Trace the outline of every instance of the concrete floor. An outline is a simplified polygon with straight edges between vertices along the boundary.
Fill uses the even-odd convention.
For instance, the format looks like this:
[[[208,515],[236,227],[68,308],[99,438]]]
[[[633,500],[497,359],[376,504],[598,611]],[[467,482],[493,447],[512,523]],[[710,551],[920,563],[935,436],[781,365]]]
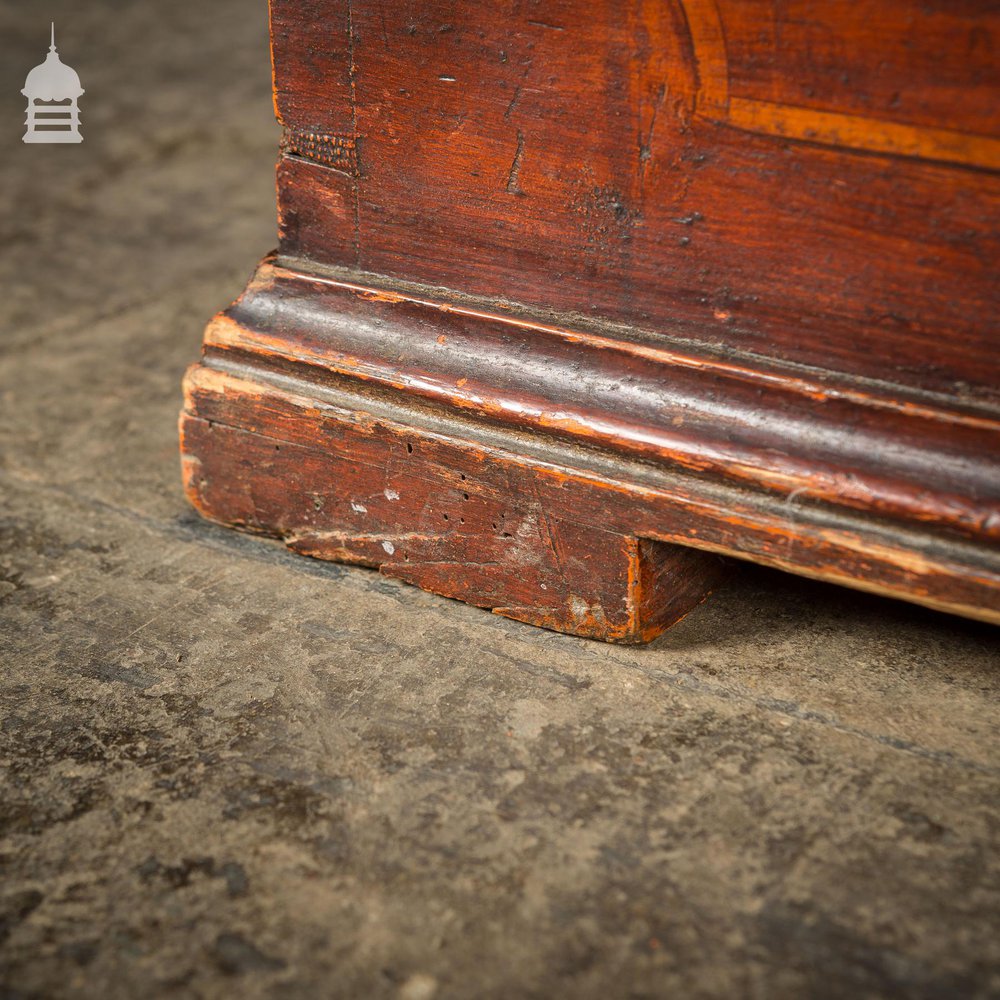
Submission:
[[[52,2],[46,10],[11,3],[0,9],[0,248],[4,295],[0,347],[0,757],[1,761],[0,997],[444,997],[951,997],[1000,995],[1000,764],[997,747],[1000,632],[980,625],[752,568],[647,650],[626,650],[538,631],[356,570],[295,559],[279,547],[204,524],[188,509],[179,486],[176,428],[181,372],[197,355],[203,322],[233,295],[274,238],[272,169],[278,135],[270,113],[265,8],[258,0],[149,4]],[[55,16],[62,55],[83,77],[83,146],[21,146],[23,74],[45,55],[49,16]]]

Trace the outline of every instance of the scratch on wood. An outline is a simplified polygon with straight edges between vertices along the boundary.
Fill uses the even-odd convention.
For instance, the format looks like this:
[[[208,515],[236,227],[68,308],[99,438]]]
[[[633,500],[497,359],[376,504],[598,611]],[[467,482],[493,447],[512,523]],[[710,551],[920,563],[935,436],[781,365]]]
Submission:
[[[523,194],[518,182],[521,167],[524,153],[524,139],[522,131],[518,130],[517,137],[517,148],[510,169],[506,187],[507,193],[518,194]]]
[[[522,90],[522,88],[519,84],[515,89],[513,96],[503,116],[505,120],[508,120],[513,111],[519,102]]]
[[[644,141],[640,133],[639,146],[639,156],[642,174],[644,174],[646,163],[652,158],[652,140],[658,113],[664,102],[668,88],[664,82],[659,88],[652,111],[648,131]]]
[[[330,542],[348,544],[376,543],[380,545],[387,539],[395,543],[410,541],[433,542],[440,541],[441,535],[431,533],[390,531],[379,533],[355,533],[347,531],[305,529],[307,530],[289,532],[283,535],[283,539],[286,543],[315,542],[319,543]]]

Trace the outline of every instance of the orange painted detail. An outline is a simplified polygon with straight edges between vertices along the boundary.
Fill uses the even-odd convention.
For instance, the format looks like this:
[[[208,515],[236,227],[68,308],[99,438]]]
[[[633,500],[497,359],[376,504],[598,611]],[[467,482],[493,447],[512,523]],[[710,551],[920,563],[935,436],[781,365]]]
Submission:
[[[683,6],[693,45],[697,76],[697,110],[701,113],[710,115],[725,113],[729,104],[728,64],[726,54],[724,29],[715,0],[684,0]]]
[[[877,41],[869,50],[856,38],[848,54],[838,51],[842,76],[863,75],[869,64],[877,64],[881,76],[891,75],[899,46],[917,48],[904,32],[913,30],[913,20],[900,0],[880,6],[872,0],[857,3],[858,10],[844,18],[831,5],[818,13],[815,8],[796,10],[803,3],[778,6],[755,4],[741,8],[732,2],[721,5],[714,0],[682,0],[694,52],[696,74],[696,111],[703,116],[750,132],[848,149],[947,162],[1000,171],[1000,137],[979,132],[973,127],[955,128],[950,120],[931,123],[894,120],[887,114],[850,112],[832,107],[804,106],[793,101],[751,96],[745,89],[767,85],[769,94],[782,87],[794,91],[792,75],[778,76],[784,51],[767,52],[768,44],[790,46],[828,43],[833,48],[840,40],[835,35],[853,30],[848,25],[863,23],[866,16]],[[776,65],[768,78],[758,70],[734,91],[730,53],[726,38],[727,24],[734,37],[738,60],[746,47],[759,62],[769,57]],[[937,16],[941,30],[952,33],[972,50],[989,51],[998,20],[985,14],[969,25],[967,38],[960,38],[960,27]],[[988,66],[970,68],[969,79],[986,99],[996,102],[996,71],[991,92]],[[951,106],[952,117],[959,118],[975,97],[969,86]],[[922,68],[930,80],[942,58],[957,59],[959,54],[941,51]],[[921,79],[902,79],[900,85],[918,89],[926,82]],[[922,34],[928,35],[938,27],[929,24]],[[817,101],[823,96],[804,86]],[[743,76],[741,65],[734,71]]]
[[[730,97],[725,121],[735,127],[768,135],[884,154],[917,157],[1000,171],[1000,139],[943,128],[933,128],[742,98]]]

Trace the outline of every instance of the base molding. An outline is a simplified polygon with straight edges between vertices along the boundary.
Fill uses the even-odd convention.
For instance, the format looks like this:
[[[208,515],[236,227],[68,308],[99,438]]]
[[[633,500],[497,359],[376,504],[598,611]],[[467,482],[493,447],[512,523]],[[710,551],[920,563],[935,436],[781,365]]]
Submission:
[[[185,484],[194,506],[215,521],[282,538],[295,552],[365,565],[439,593],[560,631],[621,642],[646,642],[688,612],[724,578],[725,554],[991,621],[1000,621],[998,426],[987,412],[943,409],[935,400],[881,396],[870,387],[741,361],[687,355],[669,342],[569,327],[461,300],[448,302],[440,292],[378,288],[285,267],[268,258],[241,299],[209,324],[202,363],[188,371],[181,425]]]
[[[682,618],[725,578],[730,562],[716,555],[622,533],[581,520],[573,509],[535,488],[533,471],[496,453],[456,444],[446,449],[423,431],[323,411],[324,446],[316,448],[186,413],[182,417],[185,483],[189,497],[202,514],[214,520],[282,538],[289,549],[308,556],[377,568],[381,573],[521,621],[572,634],[623,643],[645,643]],[[204,391],[218,392],[217,403],[227,405],[238,392],[251,407],[250,386],[204,370],[191,372],[188,380],[199,410],[205,407]]]

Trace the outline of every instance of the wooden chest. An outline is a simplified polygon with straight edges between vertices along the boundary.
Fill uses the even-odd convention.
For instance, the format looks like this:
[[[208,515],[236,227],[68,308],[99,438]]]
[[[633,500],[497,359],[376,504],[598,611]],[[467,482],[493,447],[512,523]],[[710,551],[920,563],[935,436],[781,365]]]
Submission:
[[[1000,14],[993,3],[901,0],[464,0],[271,0],[275,109],[284,131],[277,171],[279,241],[238,300],[208,325],[202,361],[188,372],[182,426],[183,473],[191,501],[210,519],[275,536],[306,555],[357,563],[525,621],[606,640],[645,641],[682,616],[723,577],[729,555],[1000,622],[1000,282]]]

